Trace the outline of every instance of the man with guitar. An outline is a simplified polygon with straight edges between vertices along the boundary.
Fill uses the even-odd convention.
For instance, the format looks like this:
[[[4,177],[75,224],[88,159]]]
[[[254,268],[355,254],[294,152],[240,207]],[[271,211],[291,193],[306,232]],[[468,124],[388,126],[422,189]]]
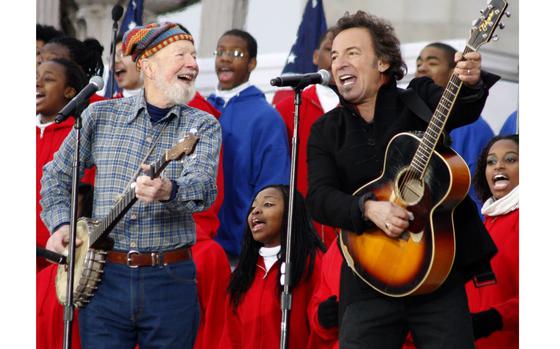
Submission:
[[[83,348],[131,348],[138,344],[142,347],[173,348],[192,348],[197,330],[199,315],[196,292],[195,273],[190,247],[195,241],[195,226],[191,213],[209,208],[216,196],[216,171],[221,143],[221,129],[216,119],[207,113],[185,106],[195,95],[194,82],[198,69],[193,38],[174,23],[163,23],[132,28],[123,39],[123,53],[131,56],[144,75],[144,89],[139,95],[121,99],[103,101],[84,110],[80,159],[81,168],[97,167],[93,217],[103,224],[95,224],[89,239],[97,238],[89,245],[91,250],[108,250],[100,281],[93,295],[79,311],[80,336]],[[76,135],[73,130],[51,162],[45,166],[41,193],[43,210],[42,217],[52,234],[46,248],[64,254],[68,244],[70,212],[69,203],[74,139]],[[178,163],[171,150],[183,155],[175,143],[188,132],[195,133],[198,140],[193,155]],[[124,202],[129,202],[123,209],[118,205]],[[98,226],[106,224],[107,229],[100,230]],[[158,177],[164,167],[166,172]],[[79,244],[86,244],[83,237]]]
[[[386,149],[396,134],[411,131],[427,131],[427,123],[416,106],[422,103],[433,112],[445,91],[427,77],[412,79],[407,92],[396,87],[396,81],[404,76],[406,68],[400,52],[399,42],[390,23],[361,11],[351,15],[347,14],[338,21],[331,53],[333,77],[341,97],[341,105],[327,113],[313,125],[308,143],[308,172],[309,184],[308,201],[314,218],[321,223],[342,228],[340,243],[346,261],[341,268],[339,318],[340,348],[401,348],[408,330],[412,332],[415,343],[419,348],[474,348],[472,328],[463,283],[479,272],[480,266],[485,265],[497,250],[478,216],[474,203],[466,195],[468,185],[461,184],[464,192],[451,205],[435,199],[439,192],[449,193],[455,186],[446,192],[437,180],[441,167],[429,168],[414,176],[415,163],[396,172],[397,182],[384,191],[367,190],[369,184],[391,169],[391,162],[409,149],[398,147],[384,161]],[[488,73],[481,73],[481,55],[474,51],[456,56],[455,91],[460,91],[449,108],[452,112],[446,130],[473,122],[481,112],[493,80]],[[400,261],[409,257],[395,254],[387,256],[382,255],[396,246],[420,243],[428,238],[440,219],[456,229],[456,237],[449,239],[451,252],[446,254],[449,270],[439,266],[439,255],[430,258],[426,252],[439,252],[439,243],[428,243],[417,269],[434,269],[436,276],[416,277],[409,284],[398,283],[391,273],[395,267],[405,269]],[[372,260],[391,276],[376,283],[375,276],[365,274]],[[408,196],[420,196],[420,203],[435,201],[434,211],[418,210],[407,202]],[[452,219],[445,220],[435,207],[442,202],[451,207]],[[367,245],[363,256],[350,256],[354,240],[364,238],[357,248]],[[431,162],[448,157],[433,153]],[[400,192],[403,182],[413,193]],[[380,239],[371,246],[367,246],[369,239]],[[384,238],[383,249],[375,250]],[[407,137],[420,141],[418,134]],[[414,94],[413,101],[405,95]],[[379,254],[385,257],[375,260]]]

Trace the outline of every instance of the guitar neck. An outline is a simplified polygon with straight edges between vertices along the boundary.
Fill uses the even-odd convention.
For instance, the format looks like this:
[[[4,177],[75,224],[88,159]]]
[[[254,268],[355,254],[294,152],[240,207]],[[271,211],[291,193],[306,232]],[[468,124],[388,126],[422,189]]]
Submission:
[[[411,165],[412,170],[417,174],[419,178],[423,178],[429,162],[447,122],[463,83],[454,73],[450,79],[436,108],[432,118],[423,136],[419,146],[413,158]],[[467,46],[464,50],[463,53],[473,52],[473,50]]]
[[[134,204],[137,200],[134,188],[129,187],[118,202],[112,207],[110,211],[103,219],[99,221],[99,225],[91,235],[90,238],[90,246],[94,245],[101,240],[108,236],[108,235],[120,220]],[[167,160],[165,155],[154,163],[151,166],[153,170],[152,179],[157,178],[170,162],[171,161]]]

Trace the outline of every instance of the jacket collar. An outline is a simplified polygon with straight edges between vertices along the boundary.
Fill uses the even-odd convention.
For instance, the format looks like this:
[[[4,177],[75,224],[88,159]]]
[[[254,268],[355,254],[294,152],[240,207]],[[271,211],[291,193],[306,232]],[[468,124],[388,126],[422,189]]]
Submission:
[[[148,118],[147,111],[146,101],[144,97],[144,90],[143,88],[139,94],[129,97],[131,101],[132,105],[132,112],[128,117],[126,121],[129,124],[133,122],[143,110]],[[181,115],[181,111],[182,105],[174,105],[165,117],[158,121],[158,123],[169,119],[174,116],[178,116]],[[118,99],[116,103],[119,103]]]

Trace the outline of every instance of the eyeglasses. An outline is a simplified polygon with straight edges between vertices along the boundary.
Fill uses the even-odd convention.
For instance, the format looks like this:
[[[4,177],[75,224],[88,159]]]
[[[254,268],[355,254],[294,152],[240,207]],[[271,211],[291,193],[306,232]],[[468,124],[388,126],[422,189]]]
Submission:
[[[227,56],[228,57],[241,59],[246,55],[240,50],[237,49],[232,51],[216,50],[213,53],[213,55],[217,57]]]

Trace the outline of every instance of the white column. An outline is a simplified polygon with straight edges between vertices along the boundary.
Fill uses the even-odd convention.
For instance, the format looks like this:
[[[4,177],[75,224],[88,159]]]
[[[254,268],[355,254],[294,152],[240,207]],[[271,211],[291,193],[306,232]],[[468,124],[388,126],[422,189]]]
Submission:
[[[37,24],[50,25],[60,30],[60,13],[59,9],[60,5],[60,0],[36,0],[36,18]]]
[[[204,57],[210,56],[213,51],[220,36],[226,31],[232,29],[245,29],[246,18],[247,16],[248,0],[202,0],[202,6],[199,54]]]

